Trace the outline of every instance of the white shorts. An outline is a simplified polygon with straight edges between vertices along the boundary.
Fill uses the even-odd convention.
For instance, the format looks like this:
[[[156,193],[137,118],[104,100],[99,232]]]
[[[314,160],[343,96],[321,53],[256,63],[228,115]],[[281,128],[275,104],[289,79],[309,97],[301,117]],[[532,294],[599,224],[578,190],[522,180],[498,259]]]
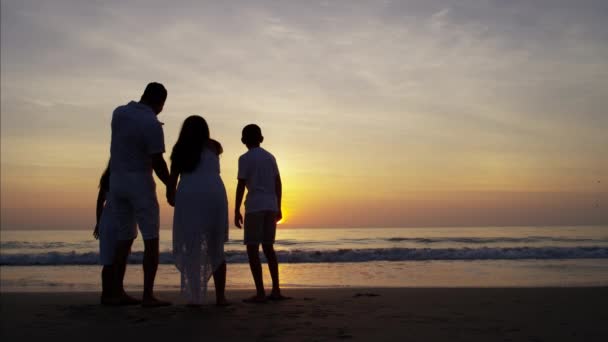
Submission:
[[[118,224],[113,214],[113,208],[110,200],[107,200],[102,213],[99,224],[99,262],[103,265],[112,265],[114,260],[118,234],[117,230]],[[136,231],[136,224],[134,218],[131,222],[132,229]]]
[[[112,203],[113,214],[117,224],[117,240],[134,240],[137,236],[137,230],[133,223],[136,222],[139,229],[144,240],[158,239],[159,235],[159,206],[156,194],[154,181],[151,173],[134,172],[132,173],[111,174],[110,179],[110,199]]]

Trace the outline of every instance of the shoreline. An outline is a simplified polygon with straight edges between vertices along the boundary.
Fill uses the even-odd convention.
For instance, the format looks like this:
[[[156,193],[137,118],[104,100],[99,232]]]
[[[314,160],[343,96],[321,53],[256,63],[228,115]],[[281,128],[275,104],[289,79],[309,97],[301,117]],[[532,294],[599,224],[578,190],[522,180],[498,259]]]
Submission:
[[[342,288],[425,288],[446,287],[450,288],[551,287],[589,287],[608,286],[608,259],[596,260],[575,260],[521,261],[430,261],[342,263],[281,264],[281,285],[287,289]],[[0,266],[0,291],[5,292],[87,292],[99,290],[101,266]],[[227,290],[251,289],[254,285],[248,264],[228,264]],[[157,272],[155,290],[160,291],[178,291],[180,284],[180,273],[173,265],[160,265]],[[129,291],[141,291],[143,283],[143,272],[141,267],[129,265],[125,277],[125,288]],[[263,267],[264,284],[270,285],[271,281],[267,267]]]
[[[333,285],[321,286],[291,286],[281,287],[283,291],[293,292],[324,291],[344,291],[348,290],[357,291],[365,291],[369,290],[380,291],[409,290],[434,290],[438,291],[455,290],[542,290],[563,290],[568,289],[579,290],[588,289],[592,290],[599,289],[608,289],[608,285],[600,284],[601,285],[591,284],[589,285],[551,285],[547,286],[543,285],[533,286],[526,285],[492,286],[414,286],[381,286],[383,287],[361,285],[353,286],[344,285],[344,286]],[[43,295],[47,294],[52,295],[87,295],[100,293],[100,289],[78,289],[73,292],[63,289],[54,290],[51,288],[45,289],[23,290],[11,290],[5,291],[0,288],[0,302],[2,295],[10,296],[35,295]],[[155,290],[155,293],[164,294],[176,299],[176,305],[183,304],[179,298],[179,287],[177,284],[174,288],[169,289],[165,288]],[[226,288],[226,293],[234,293],[238,295],[244,293],[255,292],[255,287],[252,285],[247,287],[230,288]],[[130,286],[125,291],[131,295],[137,297],[143,290],[143,286]],[[210,287],[207,292],[213,295],[214,291],[212,281],[210,278]],[[270,285],[266,285],[266,292],[270,292]]]
[[[386,341],[397,340],[420,341],[449,340],[478,341],[508,340],[517,341],[603,341],[608,340],[608,310],[608,287],[542,287],[464,288],[426,287],[384,288],[363,287],[359,288],[312,288],[283,290],[292,300],[259,304],[248,304],[240,301],[252,294],[253,290],[227,290],[227,297],[234,305],[224,308],[209,304],[193,309],[187,307],[177,291],[158,291],[158,297],[174,301],[174,305],[162,308],[146,309],[139,307],[105,307],[98,304],[99,294],[94,292],[0,292],[0,338],[5,341],[57,338],[63,341],[82,340],[101,341],[131,339],[167,340],[171,339],[200,340],[325,341],[341,339]],[[213,299],[214,291],[209,291],[208,298]]]

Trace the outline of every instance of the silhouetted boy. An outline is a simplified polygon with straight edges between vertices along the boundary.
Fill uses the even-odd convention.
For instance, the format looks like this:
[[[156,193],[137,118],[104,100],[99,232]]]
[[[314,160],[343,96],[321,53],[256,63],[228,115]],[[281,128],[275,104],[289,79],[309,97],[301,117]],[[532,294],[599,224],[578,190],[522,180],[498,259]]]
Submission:
[[[279,285],[278,262],[273,245],[275,241],[276,229],[276,223],[282,219],[281,205],[282,185],[277,163],[273,155],[260,147],[263,138],[260,127],[253,123],[244,127],[241,140],[249,150],[239,158],[238,171],[238,183],[236,193],[235,216],[235,225],[240,229],[243,219],[240,210],[245,188],[247,188],[247,196],[245,201],[244,242],[246,246],[251,270],[257,291],[256,295],[243,301],[248,302],[259,303],[267,300],[264,289],[261,264],[259,256],[259,245],[262,244],[263,251],[268,261],[268,265],[272,280],[273,286],[271,294],[267,299],[276,300],[288,299],[282,296]]]

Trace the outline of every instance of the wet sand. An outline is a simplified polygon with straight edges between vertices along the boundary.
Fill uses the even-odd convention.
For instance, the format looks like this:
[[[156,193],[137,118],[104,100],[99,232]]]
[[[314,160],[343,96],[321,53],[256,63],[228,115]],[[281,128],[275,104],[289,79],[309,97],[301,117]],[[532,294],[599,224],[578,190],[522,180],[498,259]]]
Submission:
[[[32,341],[36,340],[81,341],[313,341],[357,340],[362,341],[608,341],[608,288],[473,288],[307,289],[285,291],[293,300],[260,304],[241,303],[252,291],[228,291],[227,295],[234,305],[227,307],[217,307],[211,303],[198,308],[187,308],[177,292],[159,292],[159,297],[175,301],[171,307],[148,309],[138,307],[106,307],[98,305],[98,294],[88,292],[66,293],[0,293],[0,337],[2,341]]]

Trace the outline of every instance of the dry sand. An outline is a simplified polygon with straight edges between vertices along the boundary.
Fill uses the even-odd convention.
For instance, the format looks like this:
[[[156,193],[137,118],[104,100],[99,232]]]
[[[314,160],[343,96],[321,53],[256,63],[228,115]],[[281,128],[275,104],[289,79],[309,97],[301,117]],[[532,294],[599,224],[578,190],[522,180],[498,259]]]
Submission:
[[[207,305],[196,309],[185,307],[177,292],[159,293],[162,298],[174,300],[177,304],[166,308],[146,309],[139,307],[104,307],[97,304],[98,293],[4,293],[0,294],[1,320],[0,341],[124,341],[321,341],[347,340],[368,341],[608,341],[608,288],[517,288],[495,289],[455,288],[445,289],[421,288],[369,289],[306,289],[285,291],[293,300],[263,304],[249,304],[240,302],[252,291],[229,291],[227,295],[234,305],[223,308]]]

